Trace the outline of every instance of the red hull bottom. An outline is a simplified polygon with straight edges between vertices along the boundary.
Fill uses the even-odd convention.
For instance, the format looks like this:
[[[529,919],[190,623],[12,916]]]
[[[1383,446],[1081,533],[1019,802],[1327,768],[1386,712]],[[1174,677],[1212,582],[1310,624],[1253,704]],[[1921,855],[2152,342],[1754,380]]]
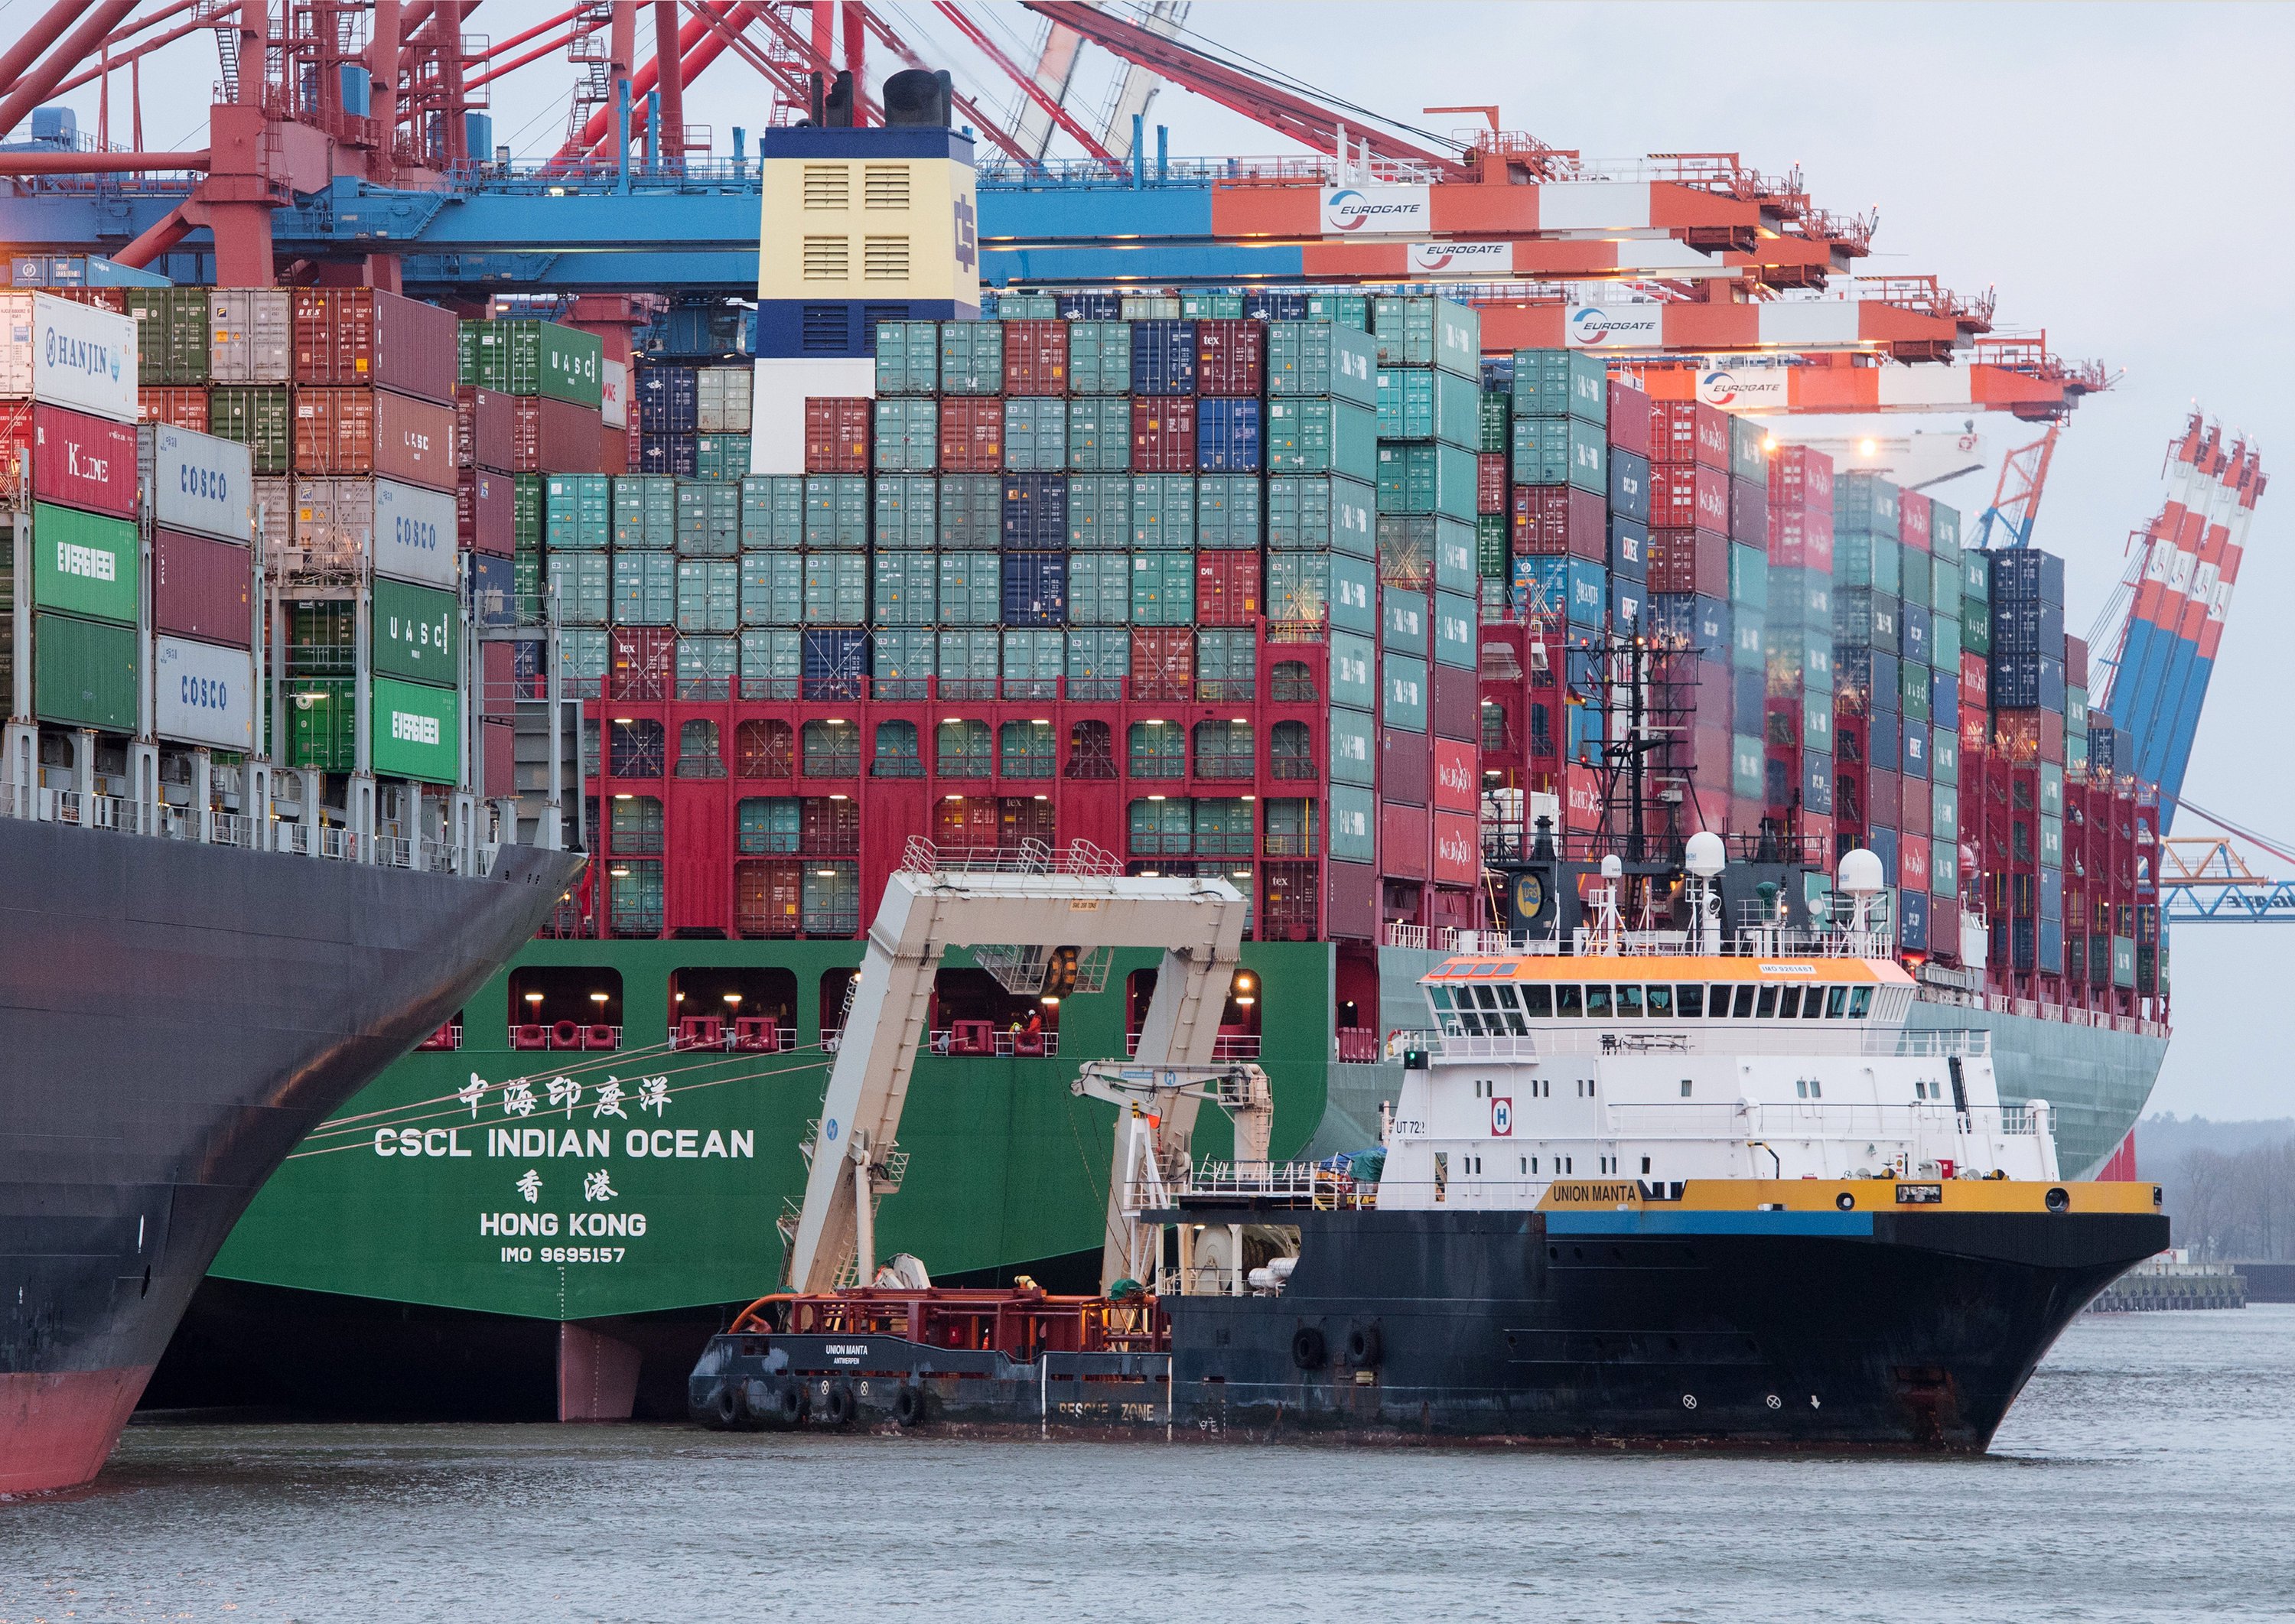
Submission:
[[[0,1494],[33,1492],[74,1487],[92,1481],[108,1457],[151,1375],[151,1367],[78,1372],[0,1374]]]

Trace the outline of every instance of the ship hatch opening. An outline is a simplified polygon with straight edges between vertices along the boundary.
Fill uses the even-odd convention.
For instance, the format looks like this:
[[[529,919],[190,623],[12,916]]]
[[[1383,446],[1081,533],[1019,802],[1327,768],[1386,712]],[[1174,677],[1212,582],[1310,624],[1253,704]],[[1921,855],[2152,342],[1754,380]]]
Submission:
[[[621,973],[614,969],[576,966],[529,966],[514,970],[510,975],[509,1022],[512,1027],[552,1027],[567,1022],[580,1027],[604,1026],[618,1029],[622,1024],[623,988]]]
[[[689,1020],[715,1020],[723,1032],[736,1032],[736,1022],[772,1021],[773,1036],[796,1031],[797,985],[796,975],[787,968],[746,966],[682,967],[673,973],[669,986],[672,1027]]]

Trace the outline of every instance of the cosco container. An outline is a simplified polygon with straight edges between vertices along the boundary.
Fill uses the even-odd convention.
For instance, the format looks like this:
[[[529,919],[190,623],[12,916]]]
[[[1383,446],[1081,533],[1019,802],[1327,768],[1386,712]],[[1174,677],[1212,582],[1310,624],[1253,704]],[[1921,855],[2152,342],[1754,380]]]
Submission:
[[[41,720],[118,732],[133,732],[137,726],[137,635],[132,625],[117,625],[70,616],[41,613],[32,616],[32,691],[34,714]]]
[[[461,773],[460,698],[453,690],[428,687],[379,675],[372,681],[370,761],[376,774],[438,783],[456,783]]]
[[[152,626],[159,632],[242,649],[250,647],[252,632],[253,555],[250,547],[159,527],[153,535]]]
[[[372,561],[374,573],[448,588],[458,584],[454,498],[448,493],[380,478],[372,481]]]
[[[1324,473],[1308,476],[1278,475],[1266,480],[1267,543],[1270,548],[1299,550],[1329,549],[1368,559],[1374,555],[1376,492],[1372,484]]]
[[[1376,345],[1367,333],[1327,321],[1273,323],[1268,330],[1267,394],[1276,397],[1331,397],[1361,405],[1376,406]]]
[[[153,431],[152,485],[155,518],[160,525],[242,543],[252,543],[255,529],[252,454],[244,445],[172,427],[160,427]],[[129,511],[133,509],[134,445],[131,436],[124,447],[128,459]],[[44,425],[36,412],[35,433],[41,436]],[[87,453],[75,451],[71,453],[84,467]],[[108,453],[114,455],[122,448],[113,444]],[[39,470],[36,458],[35,484],[37,492]]]
[[[245,650],[163,635],[153,640],[153,730],[162,739],[243,753],[255,749],[257,695],[251,657]]]

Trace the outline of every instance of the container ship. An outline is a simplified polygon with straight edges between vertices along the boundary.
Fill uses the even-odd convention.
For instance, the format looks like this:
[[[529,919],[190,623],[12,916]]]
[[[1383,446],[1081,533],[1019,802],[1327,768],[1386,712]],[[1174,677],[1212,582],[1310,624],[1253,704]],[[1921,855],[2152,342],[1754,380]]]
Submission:
[[[250,1198],[296,1145],[482,984],[551,916],[580,861],[484,834],[455,754],[414,761],[389,742],[453,710],[460,678],[450,665],[431,705],[376,693],[372,763],[336,784],[283,766],[257,679],[266,602],[250,454],[244,444],[135,421],[140,330],[122,312],[69,299],[16,291],[0,299],[0,520],[12,542],[0,679],[10,697],[0,805],[5,1072],[0,1084],[0,1495],[71,1487],[95,1476],[208,1267]],[[446,590],[435,631],[459,648],[456,594]]]
[[[1266,1068],[1286,1158],[1373,1147],[1404,1081],[1396,1038],[1425,1020],[1417,985],[1460,933],[1511,928],[1518,862],[1542,815],[1572,858],[1670,861],[1703,830],[1789,855],[1811,887],[1851,845],[1877,853],[1915,1027],[1987,1029],[2005,1101],[2047,1100],[2067,1177],[2117,1170],[2167,1044],[2169,980],[2155,869],[2161,775],[2186,747],[2261,472],[2253,453],[2197,426],[2179,450],[2128,715],[2090,706],[2087,645],[2066,632],[2062,559],[1809,442],[1809,415],[1950,404],[2055,420],[2101,384],[1942,293],[1808,298],[1868,251],[1863,231],[1738,165],[1655,160],[1622,189],[1567,153],[1497,131],[1432,160],[1325,131],[1320,159],[1167,161],[1139,130],[1114,166],[976,159],[942,79],[901,72],[873,100],[832,86],[725,161],[680,151],[677,118],[590,117],[576,151],[533,170],[487,165],[484,113],[445,106],[428,160],[368,153],[370,196],[411,212],[393,256],[307,212],[271,219],[314,255],[369,254],[462,306],[449,474],[454,523],[472,627],[472,782],[535,831],[562,824],[592,855],[570,901],[512,963],[290,1159],[233,1233],[152,1390],[152,1399],[572,1416],[682,1412],[693,1352],[774,1269],[871,908],[910,844],[1015,854],[1087,840],[1137,873],[1223,877],[1253,914],[1221,1053]],[[941,1278],[1089,1285],[1105,1192],[1105,1107],[1066,1090],[1079,1060],[1124,1055],[1152,994],[1153,959],[1119,953],[1105,989],[1044,1003],[952,959],[937,986],[887,1247],[927,1235]],[[266,289],[272,251],[168,252],[187,228],[153,216],[141,249],[184,285],[109,297],[167,325],[143,413],[253,444],[292,594],[266,658],[290,691],[291,760],[329,774],[355,766],[362,610],[326,574],[388,545],[381,511],[330,501],[332,361],[296,337],[346,290]],[[652,255],[654,275],[599,281],[655,241],[715,241],[728,201],[762,208],[755,298],[685,292],[712,256]],[[545,211],[585,276],[481,250]],[[462,198],[458,238],[426,245],[425,187]],[[581,783],[560,803],[543,788],[553,760]],[[1051,7],[1100,44],[1115,24]]]

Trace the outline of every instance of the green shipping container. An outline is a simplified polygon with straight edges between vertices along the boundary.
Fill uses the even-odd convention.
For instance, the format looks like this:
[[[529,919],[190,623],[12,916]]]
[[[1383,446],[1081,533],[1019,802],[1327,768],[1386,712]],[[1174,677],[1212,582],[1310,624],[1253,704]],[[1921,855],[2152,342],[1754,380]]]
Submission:
[[[1502,514],[1479,514],[1475,525],[1475,559],[1477,574],[1482,579],[1504,582],[1510,574],[1511,547],[1508,516]]]
[[[1001,674],[1008,681],[1022,681],[1047,685],[1046,690],[1066,673],[1066,634],[1061,631],[1007,630],[1002,634]]]
[[[1948,559],[1932,551],[1930,563],[1931,597],[1928,600],[1941,612],[1954,613],[1960,602],[1962,566],[1958,558]]]
[[[1131,503],[1132,526],[1131,543],[1135,551],[1192,551],[1196,543],[1196,477],[1191,475],[1145,475],[1133,477]]]
[[[1932,673],[1926,665],[1908,662],[1899,666],[1899,692],[1900,714],[1904,721],[1909,723],[1925,722],[1929,720],[1932,681]]]
[[[1129,398],[1107,396],[1082,396],[1067,401],[1067,448],[1066,466],[1074,473],[1118,473],[1130,469],[1131,445]]]
[[[1956,509],[1932,502],[1931,522],[1931,551],[1937,557],[1956,565],[1962,561],[1962,533],[1961,516]]]
[[[935,480],[930,474],[880,474],[875,481],[872,502],[872,541],[879,550],[927,551],[936,546],[938,531],[938,493]]]
[[[1377,693],[1376,674],[1376,648],[1373,640],[1357,633],[1335,630],[1329,632],[1329,679],[1331,704],[1368,713],[1376,708]]]
[[[877,395],[880,397],[897,396],[932,396],[937,392],[940,342],[938,323],[931,322],[884,322],[876,325],[875,380]]]
[[[1369,789],[1344,783],[1335,783],[1329,795],[1328,852],[1331,859],[1368,863],[1375,860],[1376,817],[1374,796]]]
[[[1894,595],[1901,595],[1904,582],[1902,549],[1899,541],[1864,531],[1846,532],[1835,531],[1833,578],[1839,586],[1864,586]]]
[[[1732,544],[1729,554],[1728,597],[1732,608],[1742,607],[1765,610],[1768,604],[1768,565],[1766,551],[1761,547]]]
[[[1366,332],[1327,321],[1271,322],[1267,328],[1267,393],[1272,397],[1331,397],[1358,404],[1375,406],[1378,404],[1376,345]]]
[[[1370,298],[1362,294],[1315,294],[1309,297],[1307,306],[1308,320],[1311,322],[1327,321],[1348,330],[1368,333],[1371,331]]]
[[[1371,484],[1334,475],[1277,476],[1266,481],[1267,545],[1272,549],[1334,551],[1365,559],[1375,556],[1376,491]]]
[[[1477,458],[1472,452],[1444,443],[1381,443],[1379,449],[1376,510],[1381,514],[1442,514],[1470,523],[1477,517]]]
[[[351,771],[356,769],[355,679],[349,677],[293,678],[285,684],[289,717],[288,738],[290,766],[328,771]]]
[[[1075,321],[1069,323],[1069,389],[1074,396],[1125,396],[1131,395],[1131,324],[1123,321]],[[1123,432],[1128,450],[1129,423],[1127,402]]]
[[[1196,566],[1193,552],[1154,551],[1131,554],[1131,623],[1142,626],[1184,626],[1195,624]]]
[[[1509,450],[1511,410],[1509,395],[1502,391],[1489,390],[1482,393],[1481,398],[1480,432],[1476,450],[1482,454],[1502,454]]]
[[[1956,785],[1939,783],[1931,786],[1932,890],[1935,894],[1950,896],[1957,892],[1958,790]]]
[[[1381,440],[1438,440],[1470,452],[1478,449],[1482,434],[1480,387],[1474,379],[1429,368],[1383,366],[1376,374],[1378,431]]]
[[[127,314],[136,322],[139,386],[145,388],[205,386],[209,380],[211,330],[208,296],[205,289],[129,289],[126,295]]]
[[[862,475],[820,475],[805,477],[804,546],[809,550],[861,551],[867,548],[870,503],[868,477]]]
[[[1338,474],[1367,483],[1376,482],[1379,469],[1376,409],[1328,397],[1272,399],[1267,404],[1265,466],[1270,474]]]
[[[1988,551],[1964,551],[1962,561],[1962,580],[1959,595],[1965,600],[1989,606],[1990,595],[1989,587],[1990,555]],[[1963,619],[1980,618],[1964,610]]]
[[[1069,544],[1073,551],[1128,551],[1132,543],[1131,502],[1132,477],[1123,474],[1076,474],[1070,477],[1068,486]]]
[[[938,413],[936,399],[927,396],[894,396],[876,400],[873,416],[874,437],[871,466],[880,475],[897,473],[929,473],[938,467]],[[884,362],[880,349],[879,369]]]
[[[1327,625],[1375,637],[1379,627],[1376,608],[1375,565],[1371,559],[1326,551],[1269,551],[1266,560],[1266,612],[1270,621],[1303,627]]]
[[[543,538],[552,551],[604,551],[613,541],[615,530],[611,480],[604,475],[555,475],[548,477],[544,484]],[[666,547],[674,542],[674,534],[660,543]],[[637,545],[646,545],[650,537],[641,537]]]
[[[1606,365],[1602,357],[1580,349],[1518,349],[1513,355],[1514,379],[1508,407],[1511,416],[1556,419],[1573,417],[1597,426],[1606,426],[1607,406]],[[1483,448],[1491,452],[1507,449],[1504,442]]]
[[[1182,295],[1180,300],[1180,318],[1186,320],[1222,319],[1241,319],[1244,315],[1244,296],[1236,292],[1204,292]]]
[[[738,637],[731,635],[681,635],[676,643],[675,663],[678,698],[701,701],[733,697],[734,683],[739,673],[740,644]]]
[[[2044,815],[2038,819],[2038,848],[2037,854],[2040,867],[2062,869],[2063,846],[2062,818]]]
[[[460,779],[460,700],[456,692],[376,676],[372,688],[370,761],[376,775],[450,784]]]
[[[1942,787],[1955,787],[1958,781],[1959,737],[1956,727],[1933,726],[1931,733],[1930,773],[1932,784]]]
[[[538,553],[543,540],[544,501],[543,476],[536,474],[512,475],[513,547],[516,551],[532,551]]]
[[[1426,731],[1429,698],[1429,665],[1424,659],[1390,655],[1383,657],[1381,672],[1382,722],[1385,727],[1419,734]]]
[[[1004,402],[1004,469],[1017,472],[1060,472],[1068,466],[1067,400],[1055,396],[1014,396]]]
[[[993,551],[943,551],[935,554],[938,569],[939,623],[945,626],[993,626],[1001,619],[1001,554]]]
[[[1749,419],[1734,415],[1729,418],[1730,439],[1730,473],[1732,477],[1764,483],[1768,480],[1767,430]]]
[[[925,681],[937,674],[937,634],[930,630],[884,630],[872,633],[872,692],[878,698],[922,698]],[[792,633],[791,676],[796,675],[796,634]],[[762,634],[745,633],[744,675],[748,675],[747,639]]]
[[[373,582],[371,614],[371,658],[374,672],[438,686],[455,687],[461,683],[461,637],[458,600],[453,592],[418,586],[377,575]]]
[[[727,480],[684,479],[677,482],[676,551],[682,557],[732,559],[739,550],[741,492],[737,482]]]
[[[1129,624],[1131,618],[1132,559],[1128,552],[1094,551],[1072,553],[1068,559],[1066,616],[1072,625],[1122,626]]]
[[[1991,652],[1989,612],[1988,605],[1963,599],[1963,615],[1960,622],[1962,648],[1964,652],[1988,657]]]
[[[617,553],[612,558],[612,623],[624,625],[666,627],[674,624],[677,603],[677,559],[673,554],[649,552]],[[561,561],[560,555],[551,557],[553,571]]]
[[[1732,737],[1731,761],[1731,792],[1734,796],[1748,800],[1760,800],[1765,794],[1765,747],[1761,736],[1739,733]]]
[[[792,627],[801,624],[804,618],[804,554],[794,551],[746,553],[739,560],[739,620],[743,626]]]
[[[31,550],[33,566],[32,600],[39,608],[135,625],[139,612],[140,551],[135,522],[37,502],[33,504]]]
[[[1945,674],[1957,674],[1963,646],[1962,623],[1956,617],[1940,613],[1933,616],[1931,622],[1930,648],[1930,661],[1935,670]]]
[[[886,626],[928,626],[936,623],[938,562],[930,552],[886,551],[876,555],[871,589],[872,621]]]
[[[1381,365],[1433,366],[1466,377],[1479,379],[1481,362],[1479,313],[1471,307],[1434,297],[1376,298],[1372,306],[1372,328],[1376,342],[1376,357]]]
[[[597,336],[552,322],[516,318],[470,324],[477,327],[473,380],[476,385],[519,396],[551,397],[596,410],[601,406],[602,342]]]
[[[736,480],[748,474],[750,467],[750,437],[745,434],[710,434],[696,436],[696,474],[703,479]]]
[[[1607,494],[1607,445],[1603,428],[1574,418],[1516,418],[1513,423],[1510,472],[1513,484],[1530,486],[1568,485],[1579,489]]]
[[[995,321],[951,321],[940,326],[940,392],[954,396],[996,396],[1003,393],[1003,327]]]
[[[860,626],[868,621],[869,559],[865,553],[812,553],[805,555],[805,624],[826,626]]]
[[[682,633],[733,633],[740,624],[740,565],[732,559],[680,559],[677,564],[676,628]]]
[[[1439,590],[1433,596],[1434,663],[1455,669],[1474,670],[1478,666],[1476,601],[1472,595]]]
[[[1374,786],[1378,756],[1377,725],[1370,706],[1359,710],[1334,706],[1329,714],[1329,776],[1334,786],[1352,785],[1368,789]]]
[[[1221,551],[1256,550],[1262,545],[1264,519],[1262,483],[1258,476],[1247,474],[1207,474],[1197,477],[1197,545],[1200,550]]]
[[[939,481],[939,546],[957,550],[998,549],[1002,545],[1001,514],[1003,484],[1000,477],[991,474],[945,475]]]
[[[804,545],[805,517],[804,479],[800,476],[753,476],[741,480],[740,544],[743,551],[796,551]]]
[[[1899,557],[1900,598],[1903,603],[1925,608],[1931,607],[1932,592],[1932,560],[1916,549],[1900,547]]]
[[[33,707],[40,720],[97,729],[110,732],[134,733],[137,725],[137,635],[134,628],[59,615],[37,614],[33,616]]]
[[[293,423],[290,389],[282,386],[216,386],[209,390],[209,434],[249,445],[252,453],[253,471],[256,476],[286,475],[291,467]]]
[[[611,538],[614,548],[635,551],[674,549],[678,515],[677,480],[665,476],[621,476],[611,478]],[[563,477],[552,477],[548,483],[554,487]],[[554,532],[549,536],[552,546],[559,545]]]
[[[1121,695],[1108,690],[1107,687],[1129,674],[1131,632],[1121,626],[1071,628],[1067,635],[1067,678],[1071,684],[1070,698],[1115,698]],[[1094,688],[1079,691],[1074,685],[1081,683],[1095,684]]]

